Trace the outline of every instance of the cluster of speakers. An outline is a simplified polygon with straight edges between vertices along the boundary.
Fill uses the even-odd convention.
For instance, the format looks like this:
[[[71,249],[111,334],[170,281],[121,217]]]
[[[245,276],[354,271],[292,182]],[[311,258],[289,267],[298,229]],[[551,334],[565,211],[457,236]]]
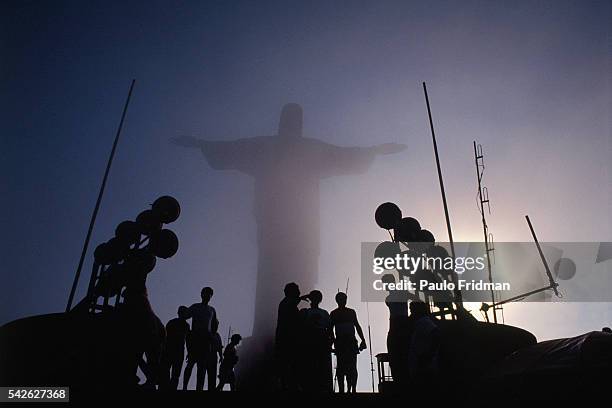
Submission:
[[[449,257],[449,252],[443,247],[437,244],[434,235],[428,230],[422,228],[418,220],[412,217],[404,217],[401,209],[395,204],[390,202],[386,202],[378,206],[375,212],[375,221],[380,228],[387,230],[390,236],[391,240],[381,242],[375,250],[374,258],[393,258],[397,255],[403,253],[400,243],[407,247],[409,252],[417,256],[424,254],[432,258],[439,258],[444,259]],[[447,270],[423,271],[414,278],[425,279],[433,282],[451,278]]]
[[[157,258],[167,259],[176,254],[179,244],[178,238],[172,230],[164,228],[164,224],[169,224],[177,220],[180,215],[180,206],[177,200],[170,196],[163,196],[154,201],[150,209],[141,212],[134,221],[128,220],[121,222],[116,228],[114,237],[98,246],[94,252],[94,264],[88,292],[94,311],[99,298],[103,297],[103,304],[107,306],[109,297],[117,296],[116,303],[120,302],[120,296],[122,289],[131,283],[144,281],[146,277],[155,267]]]

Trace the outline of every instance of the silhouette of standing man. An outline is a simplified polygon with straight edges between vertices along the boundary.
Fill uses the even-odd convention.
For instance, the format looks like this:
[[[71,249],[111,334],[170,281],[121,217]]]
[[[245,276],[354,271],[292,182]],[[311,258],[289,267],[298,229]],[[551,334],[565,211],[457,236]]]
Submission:
[[[278,375],[280,382],[281,389],[285,391],[296,391],[298,383],[297,378],[297,366],[299,349],[298,338],[300,327],[300,316],[298,305],[302,300],[306,300],[308,296],[300,296],[300,291],[299,287],[296,283],[292,282],[286,285],[284,289],[285,296],[280,303],[278,308],[276,334],[275,341],[275,353]]]
[[[257,222],[258,244],[258,265],[253,336],[272,339],[274,335],[274,319],[279,282],[295,281],[306,287],[314,287],[318,276],[320,225],[319,213],[320,201],[319,185],[321,179],[337,176],[363,173],[368,169],[376,156],[401,152],[406,146],[392,143],[369,147],[342,147],[302,136],[303,113],[300,105],[292,103],[283,106],[277,135],[248,138],[231,141],[207,141],[188,136],[172,138],[172,143],[185,147],[201,149],[209,164],[214,170],[236,170],[254,177],[255,185],[254,214]]]
[[[336,374],[340,393],[344,393],[344,382],[346,378],[348,392],[355,393],[358,378],[357,363],[357,356],[359,352],[366,349],[366,343],[363,331],[358,321],[355,310],[346,307],[347,301],[347,295],[342,292],[338,292],[335,299],[339,307],[332,311],[330,315],[332,327],[335,331],[334,345],[337,358],[337,369]],[[358,346],[355,336],[356,331],[361,341]]]
[[[186,338],[190,330],[190,327],[186,320],[188,316],[188,308],[181,305],[178,309],[178,317],[170,320],[166,326],[166,345],[164,355],[164,359],[167,366],[166,377],[169,375],[170,382],[169,383],[170,389],[176,390],[178,386],[179,380],[183,365]]]
[[[186,314],[187,318],[192,318],[192,333],[190,358],[192,358],[197,366],[196,381],[196,390],[203,390],[204,382],[207,366],[207,358],[211,349],[214,332],[217,332],[219,324],[217,317],[216,311],[209,303],[213,295],[213,289],[209,287],[204,287],[201,291],[202,303],[196,303],[190,306]],[[209,390],[214,390],[216,379],[208,379]],[[185,378],[190,377],[191,371],[187,372],[186,366]],[[192,368],[192,365],[187,366]]]
[[[333,382],[331,348],[333,340],[333,335],[331,321],[329,313],[325,310],[319,307],[322,300],[322,293],[318,290],[313,290],[308,295],[311,304],[309,308],[301,309],[300,312],[302,319],[302,362],[300,369],[304,370],[302,378],[302,385],[305,391],[316,392],[333,392]]]

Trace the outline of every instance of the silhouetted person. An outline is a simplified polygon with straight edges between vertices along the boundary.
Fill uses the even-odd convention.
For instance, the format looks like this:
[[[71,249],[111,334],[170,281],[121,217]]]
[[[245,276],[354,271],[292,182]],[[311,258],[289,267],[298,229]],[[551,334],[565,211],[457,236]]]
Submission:
[[[303,113],[300,105],[291,102],[282,108],[277,136],[262,136],[231,141],[209,141],[186,136],[172,138],[173,143],[185,147],[200,149],[214,170],[236,170],[254,177],[255,184],[254,213],[257,225],[258,247],[258,265],[253,336],[272,339],[274,332],[274,323],[270,317],[274,315],[276,294],[279,282],[296,281],[307,287],[315,287],[318,276],[320,245],[320,195],[319,188],[320,180],[335,176],[364,173],[370,166],[376,156],[395,153],[404,150],[405,146],[391,143],[370,147],[341,147],[302,136]]]
[[[275,342],[275,355],[278,373],[281,389],[286,390],[297,390],[297,369],[298,337],[300,326],[300,319],[298,305],[301,301],[307,298],[307,296],[300,297],[300,291],[299,286],[295,283],[291,282],[286,285],[284,289],[285,296],[281,301],[278,307],[277,322]]]
[[[424,302],[418,301],[414,301],[410,303],[410,318],[413,323],[413,327],[408,356],[408,373],[411,382],[419,384],[425,384],[437,373],[438,353],[440,342],[440,335],[438,327],[430,317],[428,307]]]
[[[609,327],[604,327],[603,329],[602,327],[602,332],[610,334],[612,334],[612,329]]]
[[[322,300],[322,294],[319,290],[314,290],[309,293],[308,298],[311,304],[309,308],[303,309],[300,311],[303,321],[303,348],[302,352],[304,357],[302,370],[304,370],[303,386],[305,390],[315,392],[333,392],[333,380],[331,350],[333,339],[330,316],[327,311],[319,307]]]
[[[434,306],[438,307],[441,313],[440,318],[445,321],[447,314],[450,315],[453,313],[453,293],[450,291],[445,291],[442,290],[438,291],[434,291]],[[453,272],[445,269],[440,265],[432,265],[431,271],[434,275],[434,279],[437,283],[441,283],[445,281],[452,281],[453,277]],[[428,257],[445,259],[450,256],[444,247],[433,245],[426,249],[425,253]]]
[[[218,363],[219,359],[222,359],[222,355],[223,349],[222,340],[220,335],[217,330],[212,337],[211,344],[206,361],[207,367],[208,386],[208,390],[216,390],[217,371]]]
[[[366,344],[364,335],[361,327],[358,321],[355,310],[346,307],[347,299],[347,295],[342,292],[338,292],[335,298],[338,308],[334,310],[330,313],[331,324],[332,328],[335,332],[334,341],[334,346],[337,359],[336,376],[338,380],[339,392],[344,393],[344,382],[346,378],[348,392],[356,392],[356,386],[358,377],[357,364],[357,356],[360,351],[366,349]],[[356,331],[361,341],[358,346],[355,336]]]
[[[124,301],[120,309],[124,329],[121,333],[124,335],[132,366],[131,371],[136,379],[137,368],[140,367],[147,378],[143,386],[147,388],[154,388],[162,382],[161,367],[161,360],[165,336],[165,327],[153,310],[149,301],[145,282],[147,277],[138,276],[131,279],[123,293]],[[146,363],[143,357],[143,353],[146,358]]]
[[[389,310],[389,329],[387,337],[387,348],[389,355],[389,363],[394,383],[401,384],[405,380],[406,376],[408,353],[408,347],[410,340],[410,321],[408,318],[408,302],[410,295],[408,291],[404,290],[394,290],[390,292],[384,301]],[[396,283],[395,276],[389,273],[382,276],[381,280],[385,283]]]
[[[202,302],[191,305],[188,310],[188,317],[192,319],[192,328],[191,349],[190,356],[194,361],[197,367],[196,382],[196,390],[202,390],[204,386],[204,382],[206,370],[206,360],[209,354],[213,335],[218,329],[219,324],[215,309],[209,303],[213,295],[213,289],[209,287],[204,287],[201,292],[201,296]],[[211,382],[209,378],[209,387]],[[214,383],[214,378],[211,383]]]
[[[187,322],[188,314],[188,308],[181,305],[178,309],[178,317],[170,320],[166,325],[166,337],[165,356],[166,368],[170,377],[169,385],[170,389],[176,390],[177,389],[185,355],[185,344],[187,336],[190,330],[190,326]]]
[[[238,357],[236,349],[242,338],[238,333],[231,336],[230,343],[226,346],[219,369],[219,382],[217,390],[223,390],[224,384],[229,384],[231,392],[235,390],[235,377],[234,368],[238,361]]]

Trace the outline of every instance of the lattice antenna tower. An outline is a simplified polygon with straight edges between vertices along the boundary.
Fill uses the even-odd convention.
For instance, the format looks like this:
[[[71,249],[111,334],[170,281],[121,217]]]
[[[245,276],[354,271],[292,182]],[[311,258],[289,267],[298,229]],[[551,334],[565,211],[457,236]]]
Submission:
[[[494,254],[495,249],[493,235],[489,230],[486,217],[485,206],[486,205],[488,214],[491,215],[490,201],[487,187],[483,186],[483,179],[485,167],[483,150],[482,146],[475,141],[473,142],[474,152],[474,158],[476,170],[478,187],[477,201],[478,203],[478,209],[481,214],[481,219],[483,231],[485,251],[487,260],[488,277],[489,283],[493,283],[493,276],[492,265],[495,261]],[[503,306],[499,305],[492,308],[494,322],[498,324],[497,311],[501,312],[502,322],[503,320]],[[490,292],[492,305],[496,305],[496,293],[492,288]],[[489,321],[489,315],[485,312],[486,321]]]

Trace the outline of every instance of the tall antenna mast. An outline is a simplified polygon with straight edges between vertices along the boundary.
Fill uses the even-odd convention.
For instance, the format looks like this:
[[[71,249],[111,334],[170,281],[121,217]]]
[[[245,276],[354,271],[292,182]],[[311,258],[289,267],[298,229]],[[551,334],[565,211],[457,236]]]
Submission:
[[[423,83],[423,87],[427,108],[430,127],[437,169],[445,216],[452,258],[455,260],[456,258],[449,213],[447,203],[444,185],[436,140],[432,116],[430,106],[427,90],[425,81]],[[463,309],[462,296],[460,290],[456,289],[454,292],[456,305],[459,309]],[[459,287],[456,274],[454,272],[452,276],[455,289]]]
[[[485,167],[484,162],[484,157],[482,145],[475,142],[473,142],[474,152],[474,156],[478,186],[478,192],[479,210],[481,214],[481,218],[483,230],[485,250],[487,259],[488,275],[488,279],[489,283],[493,284],[491,259],[494,249],[493,238],[493,234],[489,232],[484,209],[484,205],[486,204],[488,209],[488,213],[491,214],[490,205],[487,187],[482,187],[482,181]],[[498,323],[497,316],[497,310],[503,310],[501,305],[498,307],[493,307],[493,315],[494,323]],[[494,290],[492,289],[493,285],[491,285],[490,296],[491,294],[491,304],[495,305],[496,301]],[[485,311],[486,320],[489,321],[488,315]]]
[[[112,163],[118,143],[132,93],[135,83],[135,78],[131,83],[121,117],[114,141],[111,151],[103,177],[99,192],[90,222],[82,250],[79,262],[69,296],[66,308],[66,312],[69,312],[71,308],[86,254],[93,229],[101,203]]]

